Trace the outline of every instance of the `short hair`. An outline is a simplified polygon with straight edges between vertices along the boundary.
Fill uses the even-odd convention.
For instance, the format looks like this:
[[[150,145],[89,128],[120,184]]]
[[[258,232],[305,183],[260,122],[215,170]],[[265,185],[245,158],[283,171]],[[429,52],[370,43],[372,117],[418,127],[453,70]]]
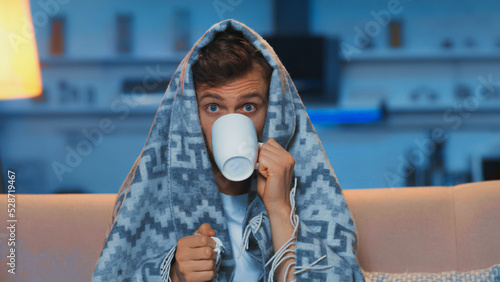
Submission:
[[[273,70],[261,52],[246,39],[241,31],[237,31],[233,27],[229,26],[223,31],[215,33],[214,38],[210,43],[201,48],[198,59],[191,68],[193,76],[193,80],[195,89],[201,85],[206,85],[210,87],[222,86],[249,73],[252,70],[255,63],[261,67],[263,71],[262,75],[269,86]]]

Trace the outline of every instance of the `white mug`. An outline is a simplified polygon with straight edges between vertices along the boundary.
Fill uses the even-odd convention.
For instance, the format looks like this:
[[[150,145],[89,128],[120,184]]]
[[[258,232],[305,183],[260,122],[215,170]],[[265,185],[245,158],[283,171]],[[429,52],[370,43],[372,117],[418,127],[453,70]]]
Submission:
[[[252,174],[257,164],[258,147],[262,145],[258,143],[256,130],[253,121],[245,115],[233,113],[225,115],[217,119],[212,126],[211,130],[212,148],[215,161],[219,169],[226,179],[233,181],[242,181],[249,178]]]

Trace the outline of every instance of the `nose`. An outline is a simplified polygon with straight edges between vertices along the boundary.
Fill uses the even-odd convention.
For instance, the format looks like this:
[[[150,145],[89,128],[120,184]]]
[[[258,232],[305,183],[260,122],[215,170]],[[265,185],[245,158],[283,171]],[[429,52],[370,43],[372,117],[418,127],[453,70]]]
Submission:
[[[231,114],[238,113],[237,108],[229,108],[229,106],[226,110],[225,112],[224,110],[224,114],[219,117],[229,114]]]

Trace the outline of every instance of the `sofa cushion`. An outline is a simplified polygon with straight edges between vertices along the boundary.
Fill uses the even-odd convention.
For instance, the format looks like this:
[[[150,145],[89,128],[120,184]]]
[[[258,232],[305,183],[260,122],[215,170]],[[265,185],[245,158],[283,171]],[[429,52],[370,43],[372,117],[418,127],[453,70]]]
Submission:
[[[466,272],[476,269],[482,269],[500,263],[500,203],[500,180],[465,184],[452,187],[421,187],[345,190],[344,194],[357,229],[358,237],[357,259],[363,269],[369,272],[402,273],[424,272],[437,273],[448,271]]]
[[[370,272],[374,271],[392,273],[415,272],[437,272],[457,270],[457,256],[455,244],[453,190],[448,187],[413,187],[409,188],[396,188],[353,190],[345,190],[344,194],[356,226],[358,235],[358,241],[357,258],[362,268]]]

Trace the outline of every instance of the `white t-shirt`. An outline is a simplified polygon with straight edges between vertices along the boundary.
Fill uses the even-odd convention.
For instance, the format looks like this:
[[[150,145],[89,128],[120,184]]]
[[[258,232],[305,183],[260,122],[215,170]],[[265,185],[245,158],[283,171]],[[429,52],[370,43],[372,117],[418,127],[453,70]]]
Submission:
[[[235,272],[233,277],[233,281],[257,281],[263,272],[263,266],[259,261],[248,255],[246,251],[245,251],[239,256],[240,249],[242,241],[243,226],[243,221],[246,214],[246,210],[248,206],[248,194],[246,194],[235,196],[220,193],[222,200],[224,209],[228,222],[228,229],[231,241],[231,245],[236,264],[235,268]]]

